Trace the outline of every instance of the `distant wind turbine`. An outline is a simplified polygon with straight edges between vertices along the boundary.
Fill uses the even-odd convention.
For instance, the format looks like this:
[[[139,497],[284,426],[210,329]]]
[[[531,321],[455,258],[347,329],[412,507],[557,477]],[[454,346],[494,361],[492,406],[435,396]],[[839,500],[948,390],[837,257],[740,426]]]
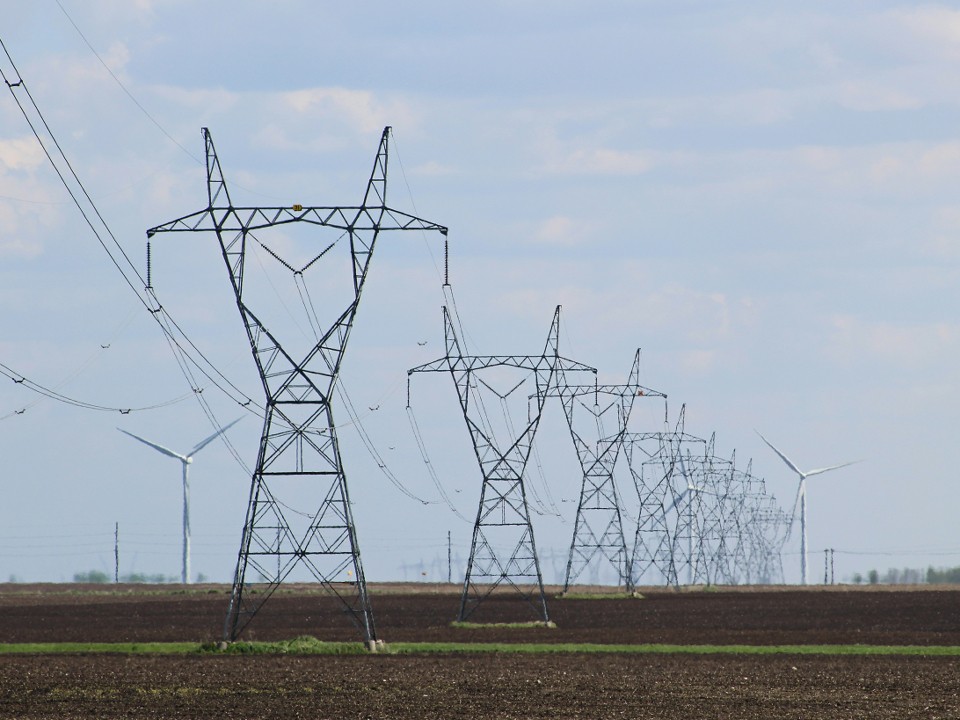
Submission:
[[[796,502],[799,501],[800,505],[801,537],[801,576],[803,585],[808,584],[807,545],[806,504],[806,478],[848,466],[861,461],[852,461],[827,467],[806,471],[802,471],[787,457],[758,431],[755,431],[768,446],[782,459],[789,468],[799,475],[799,483],[797,497],[794,507],[794,514],[796,510]]]
[[[189,484],[188,469],[193,460],[194,455],[242,419],[238,418],[203,440],[196,445],[186,454],[181,454],[122,429],[116,428],[121,432],[141,442],[166,455],[182,461],[183,506],[183,551],[181,580],[185,584],[190,584],[190,519]]]

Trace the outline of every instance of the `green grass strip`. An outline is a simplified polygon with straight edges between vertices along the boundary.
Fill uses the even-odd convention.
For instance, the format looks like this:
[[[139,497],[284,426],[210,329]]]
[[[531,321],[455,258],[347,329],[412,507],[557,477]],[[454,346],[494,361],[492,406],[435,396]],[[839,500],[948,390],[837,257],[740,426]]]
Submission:
[[[62,643],[6,643],[0,644],[0,654],[57,654],[90,653],[151,654],[166,654],[170,655],[195,653],[201,651],[202,643],[190,642],[151,642],[129,643],[95,643],[66,642]]]
[[[502,623],[480,623],[464,621],[454,621],[449,624],[452,628],[473,630],[494,629],[556,629],[556,624],[551,621],[506,622]]]
[[[530,654],[577,653],[664,654],[716,654],[777,655],[789,654],[804,655],[901,655],[960,656],[960,646],[895,646],[873,645],[690,645],[644,644],[536,643],[412,643],[396,642],[387,644],[388,652],[396,654],[449,653],[523,653]]]
[[[368,653],[365,644],[358,642],[331,642],[321,641],[309,636],[302,636],[291,640],[268,642],[252,642],[240,641],[228,644],[223,650],[219,643],[208,643],[201,646],[200,651],[206,653],[229,654],[264,654],[319,655],[356,655]]]
[[[709,655],[714,654],[763,655],[947,656],[960,657],[960,646],[873,645],[717,645],[617,644],[565,643],[396,642],[385,645],[384,654],[408,655],[425,654],[485,654],[489,653],[536,654],[588,653]],[[229,654],[358,655],[367,653],[364,643],[326,642],[306,637],[291,640],[272,642],[236,642],[221,650],[217,643],[170,642],[128,643],[16,643],[0,644],[0,654],[90,654],[94,653],[183,655],[188,654],[225,655]]]
[[[645,599],[643,595],[637,592],[625,593],[583,593],[569,592],[560,594],[553,596],[557,600],[624,600],[635,599],[640,600]]]

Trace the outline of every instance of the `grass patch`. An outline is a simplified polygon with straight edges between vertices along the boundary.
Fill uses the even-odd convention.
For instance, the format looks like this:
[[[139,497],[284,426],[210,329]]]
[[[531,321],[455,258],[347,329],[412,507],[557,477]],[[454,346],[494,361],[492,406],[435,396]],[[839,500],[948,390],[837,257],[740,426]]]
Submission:
[[[304,655],[353,655],[364,654],[368,652],[364,644],[359,642],[324,642],[310,636],[301,636],[294,639],[274,642],[242,641],[227,644],[215,643],[207,643],[199,647],[200,652],[226,654],[281,654]]]
[[[390,643],[387,652],[395,654],[442,653],[506,653],[529,654],[578,653],[652,654],[734,654],[757,655],[912,655],[935,656],[960,656],[960,646],[892,646],[870,645],[778,645],[766,646],[744,645],[681,645],[647,644],[626,645],[575,643],[408,643]]]
[[[384,646],[380,653],[399,655],[436,654],[560,654],[583,653],[594,654],[783,655],[927,656],[941,656],[960,657],[960,646],[820,645],[709,645],[550,643],[397,642]],[[238,642],[229,644],[180,642],[128,643],[20,643],[0,644],[0,654],[85,654],[108,653],[133,655],[148,654],[182,655],[191,654],[221,655],[225,654],[340,655],[362,655],[368,652],[364,644],[359,642],[324,642],[305,635],[291,640],[271,642]]]
[[[640,592],[602,593],[577,593],[569,592],[557,595],[554,599],[561,600],[615,600],[644,599],[644,596]]]
[[[194,642],[155,642],[133,643],[93,643],[66,642],[62,643],[6,643],[0,644],[0,654],[77,654],[100,653],[139,654],[168,654],[172,655],[196,653],[200,651],[202,644]]]
[[[552,621],[538,621],[520,622],[498,623],[481,623],[461,621],[455,621],[450,623],[450,627],[460,629],[477,629],[481,630],[486,629],[528,629],[535,628],[554,629],[558,626]]]

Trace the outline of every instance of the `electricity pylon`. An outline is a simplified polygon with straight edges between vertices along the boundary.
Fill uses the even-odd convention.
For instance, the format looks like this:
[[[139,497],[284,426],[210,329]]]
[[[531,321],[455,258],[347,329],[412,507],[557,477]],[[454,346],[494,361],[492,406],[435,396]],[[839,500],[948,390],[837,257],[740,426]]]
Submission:
[[[637,523],[630,563],[631,582],[635,584],[642,579],[649,581],[653,573],[660,573],[667,585],[679,585],[682,560],[679,556],[681,535],[686,527],[688,544],[693,536],[689,531],[691,504],[699,495],[688,470],[689,463],[684,460],[685,448],[691,444],[705,448],[708,441],[685,433],[685,406],[682,405],[675,428],[671,430],[666,420],[664,432],[626,433],[623,440],[626,459],[639,500]],[[686,524],[680,512],[685,501],[688,514]]]
[[[502,584],[512,587],[546,623],[549,617],[524,483],[524,473],[545,402],[558,370],[597,373],[596,369],[559,356],[558,345],[560,306],[555,312],[544,350],[540,356],[476,356],[464,354],[447,309],[443,308],[446,349],[445,357],[409,370],[408,377],[419,372],[451,372],[482,475],[481,495],[474,527],[470,555],[465,576],[458,619],[464,621]],[[503,402],[533,378],[533,391],[519,396],[533,398],[526,423],[518,433],[508,416],[505,431],[508,436],[497,439],[484,407],[481,391],[484,387],[491,390],[493,381],[484,380],[481,373],[497,368],[511,368],[524,371],[522,379],[503,393],[493,391]]]
[[[564,593],[575,582],[586,567],[598,556],[610,561],[627,592],[632,590],[630,564],[621,511],[622,506],[614,479],[614,471],[623,443],[635,400],[639,396],[667,398],[665,394],[639,385],[640,350],[637,350],[627,381],[624,385],[593,385],[571,384],[564,370],[558,369],[556,382],[548,394],[560,398],[582,471],[582,483],[564,581]],[[595,432],[589,441],[584,438],[585,431],[574,419],[583,412],[587,412]],[[618,429],[610,436],[604,427],[604,417],[613,415]]]
[[[153,228],[146,233],[215,231],[266,396],[264,423],[223,636],[234,641],[286,577],[300,565],[340,601],[369,644],[377,640],[330,402],[380,231],[390,230],[437,230],[446,236],[447,228],[386,206],[389,126],[383,132],[362,204],[354,206],[235,207],[232,203],[210,133],[204,127],[208,204],[205,209]],[[292,275],[300,291],[305,275],[334,245],[314,249],[315,257],[297,269],[254,235],[267,229],[297,223],[339,230],[349,240],[352,294],[329,328],[315,327],[316,341],[303,356],[291,354],[247,301],[244,275],[248,245],[258,243]],[[251,570],[266,584],[255,594],[248,591]],[[292,506],[303,503],[305,493],[313,504],[304,513]]]

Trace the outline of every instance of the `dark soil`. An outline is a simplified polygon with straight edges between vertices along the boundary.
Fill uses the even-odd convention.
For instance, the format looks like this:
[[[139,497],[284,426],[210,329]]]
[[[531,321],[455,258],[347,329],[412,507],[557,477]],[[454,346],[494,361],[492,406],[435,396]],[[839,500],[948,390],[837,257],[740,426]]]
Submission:
[[[539,655],[169,656],[78,654],[74,655],[0,655],[0,718],[262,718],[699,718],[960,718],[960,658],[895,656],[543,654]],[[459,606],[457,594],[378,588],[372,597],[379,635],[387,641],[462,641],[720,644],[915,644],[960,645],[960,592],[952,590],[780,589],[645,592],[645,599],[551,600],[549,608],[557,629],[450,628]],[[82,588],[71,586],[30,587],[0,585],[0,642],[219,640],[228,597],[224,587]],[[330,640],[360,639],[338,606],[313,593],[287,590],[270,599],[246,633],[248,639],[281,639],[307,634]],[[482,605],[473,619],[491,621],[533,620],[529,607],[511,598],[493,597]]]
[[[389,718],[443,719],[458,718],[806,718],[957,718],[960,714],[960,660],[939,658],[892,657],[569,655],[488,656],[216,656],[96,656],[0,656],[0,717],[7,718]]]
[[[548,612],[558,628],[503,628],[461,629],[449,627],[459,610],[459,597],[451,592],[415,593],[373,592],[372,601],[378,636],[386,641],[459,641],[715,644],[869,644],[960,645],[960,590],[832,590],[776,588],[768,590],[648,591],[642,599],[550,599]],[[192,641],[221,639],[228,600],[227,590],[221,586],[186,592],[176,586],[153,587],[152,594],[134,585],[111,593],[26,591],[9,585],[0,588],[0,642],[131,641]],[[244,633],[244,639],[273,640],[309,635],[326,640],[361,640],[360,634],[336,602],[324,595],[293,591],[274,595]],[[537,619],[526,602],[506,596],[491,596],[469,619],[486,622],[511,622]]]

